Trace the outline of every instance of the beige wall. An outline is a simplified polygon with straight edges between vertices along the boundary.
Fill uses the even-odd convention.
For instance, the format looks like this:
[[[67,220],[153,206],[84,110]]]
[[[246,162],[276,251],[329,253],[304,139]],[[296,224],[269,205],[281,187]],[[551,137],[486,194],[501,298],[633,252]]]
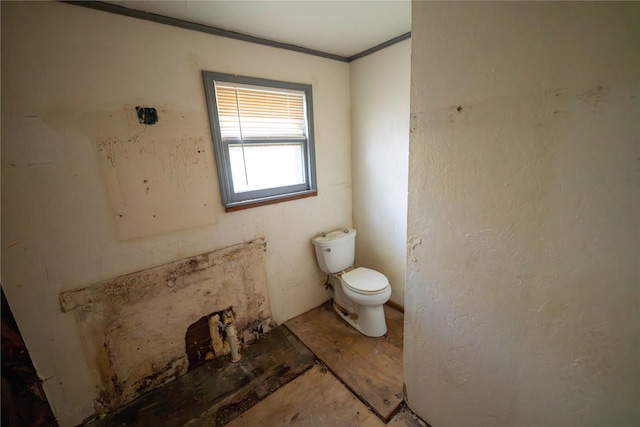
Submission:
[[[411,114],[413,131],[410,142],[408,232],[411,245],[408,257],[405,323],[404,372],[409,406],[433,426],[619,426],[638,425],[640,393],[639,221],[640,191],[638,183],[640,51],[638,3],[445,3],[413,2]]]
[[[60,312],[59,292],[264,236],[268,244],[265,259],[268,291],[273,318],[279,323],[317,306],[331,296],[322,285],[324,277],[317,266],[310,239],[318,232],[352,224],[349,92],[349,66],[345,63],[269,48],[55,2],[2,3],[2,284],[56,415],[63,426],[76,424],[92,412],[98,384],[96,369],[83,355],[77,326],[72,315]],[[319,193],[317,197],[226,214],[221,206],[201,74],[202,69],[311,84],[313,89]],[[159,108],[159,123],[146,129],[135,121],[133,107],[143,105]]]
[[[387,276],[392,287],[391,301],[404,305],[404,291],[406,260],[407,187],[409,135],[409,108],[411,41],[406,40],[351,63],[352,166],[354,227],[357,231],[356,264],[378,270]]]

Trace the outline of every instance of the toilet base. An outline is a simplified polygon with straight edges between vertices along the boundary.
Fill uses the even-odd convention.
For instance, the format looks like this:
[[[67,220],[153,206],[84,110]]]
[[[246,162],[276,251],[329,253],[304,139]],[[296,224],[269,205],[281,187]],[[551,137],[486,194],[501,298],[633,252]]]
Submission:
[[[334,301],[331,302],[337,314],[350,325],[364,335],[371,337],[379,337],[384,335],[387,331],[386,321],[384,315],[384,309],[382,305],[370,306],[358,306],[358,313],[354,312],[351,312]]]

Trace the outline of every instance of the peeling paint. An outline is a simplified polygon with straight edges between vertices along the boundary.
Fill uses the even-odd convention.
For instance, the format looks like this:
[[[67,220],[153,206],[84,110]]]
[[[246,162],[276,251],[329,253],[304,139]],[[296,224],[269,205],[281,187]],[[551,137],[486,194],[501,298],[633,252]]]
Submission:
[[[416,262],[415,251],[416,247],[422,244],[422,240],[420,237],[414,236],[410,236],[408,242],[409,249],[408,253],[408,257],[411,262]]]

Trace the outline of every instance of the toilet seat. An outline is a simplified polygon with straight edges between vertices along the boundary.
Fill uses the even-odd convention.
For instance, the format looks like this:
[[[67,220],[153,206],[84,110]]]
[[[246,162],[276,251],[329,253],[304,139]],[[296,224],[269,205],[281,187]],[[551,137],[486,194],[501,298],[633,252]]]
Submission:
[[[388,280],[382,273],[363,267],[359,267],[342,275],[342,282],[344,286],[359,294],[368,295],[380,294],[386,290],[389,285]]]

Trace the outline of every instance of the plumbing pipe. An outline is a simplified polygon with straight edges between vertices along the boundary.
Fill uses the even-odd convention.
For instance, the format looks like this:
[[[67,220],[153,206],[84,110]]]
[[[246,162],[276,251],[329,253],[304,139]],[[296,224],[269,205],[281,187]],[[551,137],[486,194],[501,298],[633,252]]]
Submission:
[[[225,327],[226,334],[229,344],[231,356],[231,362],[235,362],[239,361],[241,357],[239,353],[239,347],[235,328],[232,323],[228,323]]]
[[[327,278],[324,285],[326,290],[333,290],[333,286],[331,282],[331,275],[327,275]]]

